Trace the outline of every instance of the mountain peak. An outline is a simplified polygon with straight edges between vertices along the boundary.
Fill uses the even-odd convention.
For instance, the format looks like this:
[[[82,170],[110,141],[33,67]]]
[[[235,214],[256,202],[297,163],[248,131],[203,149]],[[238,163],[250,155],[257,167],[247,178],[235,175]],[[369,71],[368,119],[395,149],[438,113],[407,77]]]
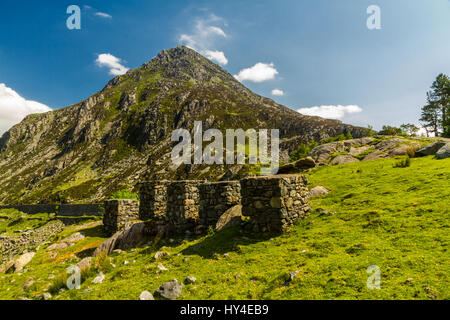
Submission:
[[[122,83],[127,79],[132,79],[140,82],[142,78],[146,78],[151,74],[161,74],[160,83],[177,81],[178,82],[193,82],[197,83],[220,82],[224,83],[236,90],[246,90],[246,88],[229,73],[224,69],[199,53],[193,49],[182,45],[169,49],[165,49],[161,51],[152,59],[138,68],[130,70],[124,75],[115,77],[108,83],[104,89],[109,89]]]

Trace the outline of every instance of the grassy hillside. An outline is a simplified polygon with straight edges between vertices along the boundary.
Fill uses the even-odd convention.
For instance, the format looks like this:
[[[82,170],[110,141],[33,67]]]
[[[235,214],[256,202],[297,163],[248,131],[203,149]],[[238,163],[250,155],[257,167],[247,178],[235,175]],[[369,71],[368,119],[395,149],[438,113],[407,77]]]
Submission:
[[[308,219],[300,222],[288,234],[271,238],[243,233],[237,228],[197,238],[168,240],[152,247],[140,248],[96,261],[96,268],[86,275],[80,290],[68,290],[58,294],[66,267],[79,261],[73,254],[87,252],[105,239],[100,226],[86,228],[88,238],[63,251],[54,259],[42,247],[28,267],[28,272],[14,275],[0,275],[0,299],[31,298],[48,288],[56,299],[137,299],[143,290],[154,292],[162,283],[175,278],[182,282],[188,276],[195,276],[198,282],[183,287],[182,299],[450,299],[449,277],[450,271],[448,247],[450,243],[449,217],[450,182],[450,160],[437,160],[427,157],[412,160],[411,166],[406,168],[394,168],[397,159],[363,162],[330,167],[319,167],[309,174],[310,186],[321,185],[333,190],[329,195],[312,200],[314,211]],[[368,275],[365,270],[371,265],[377,265],[381,271],[381,290],[369,290],[366,286]],[[100,269],[106,274],[106,280],[100,284],[91,283]],[[159,249],[171,254],[157,261],[153,257]],[[300,271],[289,285],[284,286],[289,272]],[[76,231],[76,227],[71,227],[59,236],[60,239]],[[24,291],[21,286],[31,278],[35,283]],[[168,271],[158,272],[158,263],[164,264]],[[320,213],[319,208],[327,209],[330,213]]]

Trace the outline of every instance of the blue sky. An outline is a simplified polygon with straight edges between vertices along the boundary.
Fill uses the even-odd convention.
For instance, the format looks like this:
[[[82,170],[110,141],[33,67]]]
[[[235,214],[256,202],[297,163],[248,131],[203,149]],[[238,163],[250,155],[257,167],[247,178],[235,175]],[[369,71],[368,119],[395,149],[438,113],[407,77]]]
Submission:
[[[234,75],[260,62],[262,77],[251,80],[255,69],[250,70],[244,84],[256,93],[269,97],[295,110],[313,110],[338,117],[345,122],[365,126],[371,123],[377,130],[384,124],[398,125],[409,122],[418,123],[420,108],[425,102],[425,94],[435,77],[442,72],[450,75],[450,0],[348,0],[214,1],[150,1],[146,0],[77,2],[73,1],[20,1],[2,0],[0,15],[0,88],[0,134],[13,121],[28,110],[39,111],[43,104],[54,109],[77,103],[101,89],[113,76],[107,66],[101,66],[96,62],[100,54],[109,54],[119,59],[121,65],[127,68],[136,68],[153,57],[160,51],[182,43],[191,45],[204,54],[208,51],[222,53],[228,64],[222,66]],[[78,5],[81,9],[81,30],[69,30],[66,26],[67,15],[66,10],[69,5]],[[366,25],[367,9],[371,5],[378,5],[381,10],[381,30],[369,30]],[[271,94],[275,88],[284,92],[282,96]],[[9,98],[2,102],[2,94]],[[18,102],[16,108],[10,101]]]

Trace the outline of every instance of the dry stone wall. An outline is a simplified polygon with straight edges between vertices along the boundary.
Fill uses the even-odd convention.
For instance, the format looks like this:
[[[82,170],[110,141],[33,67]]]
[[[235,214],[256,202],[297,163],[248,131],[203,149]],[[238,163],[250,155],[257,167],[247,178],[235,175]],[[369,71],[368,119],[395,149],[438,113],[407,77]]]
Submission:
[[[305,218],[310,210],[308,199],[307,178],[303,175],[281,175],[279,176],[270,176],[246,178],[241,181],[242,207],[242,215],[250,217],[251,228],[255,232],[273,232],[277,233],[285,231],[291,225],[299,218]]]
[[[204,183],[199,186],[200,201],[199,206],[199,224],[205,226],[215,226],[221,215],[232,207],[241,203],[241,187],[239,181],[224,181],[226,182]]]
[[[200,197],[199,192],[199,186],[202,181],[187,180],[183,181],[175,181],[170,183],[167,188],[167,211],[166,215],[168,223],[170,224],[177,233],[182,231],[191,230],[198,224],[199,212],[199,201]]]
[[[103,208],[101,204],[37,204],[33,205],[18,205],[0,206],[0,209],[15,209],[22,212],[27,214],[50,213],[54,213],[58,216],[67,217],[94,216],[101,216],[103,213]]]
[[[121,229],[129,222],[139,219],[139,204],[137,200],[125,199],[121,199],[117,200],[108,200],[104,202],[104,206],[105,212],[103,218],[103,224],[106,232],[111,235],[115,233]]]
[[[153,181],[139,184],[140,194],[140,199],[139,216],[141,220],[158,219],[164,219],[167,214],[167,187],[170,182],[168,181]]]

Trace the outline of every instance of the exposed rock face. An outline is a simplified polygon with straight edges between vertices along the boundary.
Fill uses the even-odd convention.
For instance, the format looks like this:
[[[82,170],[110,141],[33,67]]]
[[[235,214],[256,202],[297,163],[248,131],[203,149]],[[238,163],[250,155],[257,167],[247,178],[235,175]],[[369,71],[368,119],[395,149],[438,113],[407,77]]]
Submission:
[[[437,141],[437,142],[430,144],[420,149],[416,152],[416,156],[420,157],[421,156],[425,156],[434,155],[447,143],[443,141]]]
[[[445,145],[440,148],[436,154],[436,158],[439,159],[445,159],[450,157],[450,142],[447,142]]]
[[[71,106],[43,114],[31,115],[5,133],[0,139],[0,202],[11,204],[24,203],[74,201],[95,202],[103,200],[118,190],[129,189],[139,180],[188,179],[216,179],[233,167],[211,166],[210,171],[203,165],[176,168],[172,164],[170,155],[173,145],[169,138],[173,130],[183,128],[192,131],[194,121],[203,121],[203,128],[232,129],[279,129],[281,154],[285,155],[301,142],[310,142],[349,132],[355,137],[362,137],[366,133],[365,129],[344,124],[337,120],[330,120],[302,115],[271,100],[252,93],[226,71],[194,51],[185,47],[178,47],[170,50],[164,50],[148,63],[113,79],[103,89],[86,100]]]
[[[331,159],[330,165],[339,165],[354,162],[359,162],[359,160],[349,155],[339,155],[332,160]]]
[[[320,165],[326,165],[324,164],[335,165],[361,161],[368,161],[399,156],[407,155],[411,149],[415,151],[419,149],[420,145],[419,141],[416,141],[393,137],[378,136],[374,138],[370,137],[333,142],[318,146],[311,151],[309,155]]]

